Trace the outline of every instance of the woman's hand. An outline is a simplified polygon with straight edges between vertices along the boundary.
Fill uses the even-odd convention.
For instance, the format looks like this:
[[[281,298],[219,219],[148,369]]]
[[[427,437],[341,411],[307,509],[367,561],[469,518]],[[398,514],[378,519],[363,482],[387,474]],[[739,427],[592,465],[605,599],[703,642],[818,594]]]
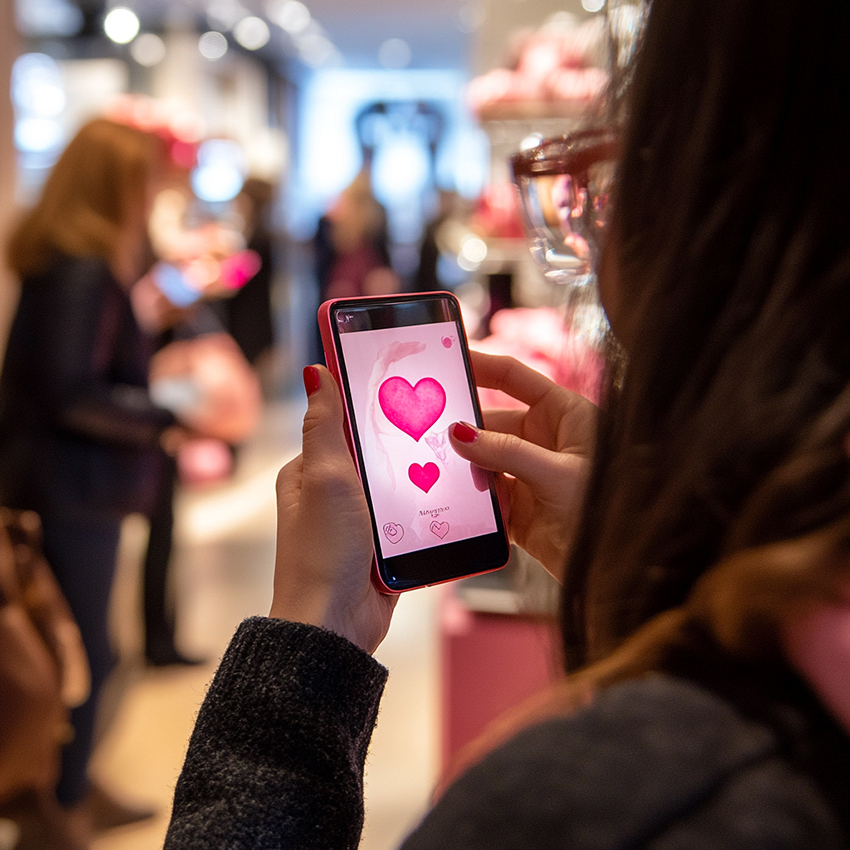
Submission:
[[[485,415],[486,430],[474,429],[461,422],[450,429],[452,446],[460,456],[483,468],[499,473],[509,498],[506,514],[511,539],[543,564],[556,578],[560,579],[576,532],[587,480],[597,412],[592,402],[557,385],[538,372],[512,358],[472,352],[472,363],[478,385],[503,391],[529,406],[527,410],[488,411]]]
[[[379,594],[370,578],[373,555],[372,527],[366,499],[344,436],[342,403],[336,382],[323,366],[307,366],[303,374],[309,402],[303,425],[302,454],[283,467],[277,479],[278,522],[273,604],[269,616],[322,626],[344,636],[370,653],[376,649],[387,632],[397,597]]]

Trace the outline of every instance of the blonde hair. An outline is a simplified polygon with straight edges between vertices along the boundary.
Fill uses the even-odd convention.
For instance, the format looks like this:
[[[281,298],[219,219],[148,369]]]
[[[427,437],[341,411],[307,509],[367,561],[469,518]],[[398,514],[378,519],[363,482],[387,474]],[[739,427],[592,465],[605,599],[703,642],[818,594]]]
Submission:
[[[155,151],[155,137],[138,129],[99,117],[85,124],[68,145],[51,171],[39,200],[23,217],[11,234],[7,247],[7,261],[10,267],[22,277],[42,271],[48,264],[56,249],[72,256],[99,256],[112,263],[116,260],[123,229],[134,215],[143,216],[146,186],[153,167]]]

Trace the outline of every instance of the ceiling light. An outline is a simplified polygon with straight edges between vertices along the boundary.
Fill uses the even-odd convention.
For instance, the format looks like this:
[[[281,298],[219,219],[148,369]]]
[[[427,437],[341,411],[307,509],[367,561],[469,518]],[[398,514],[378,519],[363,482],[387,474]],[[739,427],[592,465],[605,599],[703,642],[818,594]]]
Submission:
[[[138,33],[140,28],[139,19],[133,11],[125,7],[115,7],[105,17],[103,24],[104,31],[109,39],[119,44],[126,44],[132,41]]]
[[[250,16],[244,18],[237,23],[233,30],[233,34],[238,43],[244,48],[248,50],[256,50],[261,48],[267,44],[270,38],[270,34],[268,26],[260,17]]]
[[[227,202],[236,196],[242,187],[246,171],[245,158],[242,148],[235,141],[220,139],[212,139],[201,143],[198,152],[198,166],[191,174],[191,181],[194,192],[202,200],[214,203]]]
[[[212,26],[224,29],[230,29],[242,18],[248,13],[237,0],[212,0],[208,4],[205,11],[206,15]]]
[[[292,34],[304,33],[311,21],[311,15],[309,9],[299,0],[271,0],[267,5],[267,13],[270,19],[284,30]]]
[[[213,61],[219,60],[227,53],[228,49],[227,40],[223,34],[215,31],[209,31],[201,36],[199,40],[198,47],[199,51],[204,58]]]
[[[12,100],[16,111],[20,116],[24,114],[42,118],[55,117],[61,114],[66,104],[66,98],[61,71],[56,61],[48,55],[39,53],[27,53],[17,58],[12,66],[11,87]]]
[[[605,0],[581,0],[582,8],[586,11],[594,13],[601,11],[605,4]]]
[[[137,38],[132,44],[130,49],[133,59],[139,64],[145,67],[153,67],[162,61],[166,55],[166,47],[164,41],[158,35],[151,33],[144,33]]]

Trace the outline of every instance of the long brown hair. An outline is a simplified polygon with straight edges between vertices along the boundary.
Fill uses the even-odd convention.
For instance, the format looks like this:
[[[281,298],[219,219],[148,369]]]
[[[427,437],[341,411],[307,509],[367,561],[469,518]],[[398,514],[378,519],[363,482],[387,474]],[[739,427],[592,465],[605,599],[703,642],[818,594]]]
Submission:
[[[803,0],[768,5],[760,0],[652,0],[630,87],[613,223],[624,327],[629,327],[627,366],[609,379],[599,425],[598,448],[580,536],[568,566],[561,611],[567,667],[606,660],[600,681],[663,666],[663,644],[675,642],[686,623],[700,620],[726,648],[739,653],[774,652],[776,619],[809,598],[829,596],[850,564],[850,493],[845,435],[850,431],[850,250],[845,211],[850,192],[850,124],[839,105],[850,97],[850,5],[826,3],[815,16]],[[629,650],[623,644],[642,629]]]
[[[617,278],[615,329],[626,328],[627,357],[612,338],[593,463],[578,539],[567,565],[560,607],[566,677],[504,716],[459,754],[443,779],[444,784],[523,726],[582,707],[603,686],[654,672],[695,673],[694,658],[732,657],[746,664],[781,664],[780,623],[786,615],[822,601],[844,600],[840,590],[850,579],[850,249],[844,212],[850,193],[850,124],[841,108],[850,94],[850,4],[825,4],[814,15],[805,0],[771,4],[758,0],[652,0],[625,100],[626,118],[610,242]]]
[[[7,246],[7,263],[22,277],[36,273],[47,266],[56,250],[75,256],[99,256],[114,264],[117,260],[124,229],[133,216],[142,221],[147,183],[155,162],[156,146],[155,137],[138,129],[99,117],[84,125],[68,145],[50,172],[39,200],[24,216],[12,233]]]

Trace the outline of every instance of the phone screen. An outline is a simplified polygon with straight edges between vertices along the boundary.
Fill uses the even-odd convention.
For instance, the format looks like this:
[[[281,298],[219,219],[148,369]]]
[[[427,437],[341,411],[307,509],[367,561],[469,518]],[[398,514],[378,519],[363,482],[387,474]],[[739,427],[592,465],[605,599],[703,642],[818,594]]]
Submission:
[[[509,556],[492,475],[460,458],[450,446],[449,426],[460,420],[481,424],[459,311],[452,296],[440,295],[396,299],[335,302],[330,312],[338,354],[339,370],[348,406],[350,428],[373,517],[377,562],[382,582],[391,589],[400,590],[502,567]]]
[[[187,307],[195,303],[202,295],[201,291],[190,283],[183,274],[176,266],[161,262],[155,265],[151,271],[154,282],[160,290],[175,307]]]

